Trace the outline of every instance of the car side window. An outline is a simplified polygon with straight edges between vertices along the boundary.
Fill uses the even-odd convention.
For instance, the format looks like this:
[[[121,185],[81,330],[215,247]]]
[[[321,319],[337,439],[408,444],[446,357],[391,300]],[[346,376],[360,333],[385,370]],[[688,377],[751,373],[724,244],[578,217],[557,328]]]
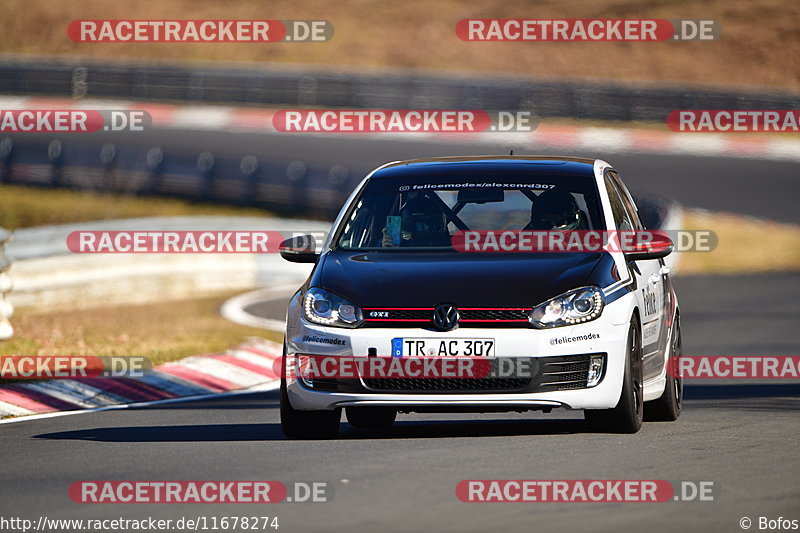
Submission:
[[[612,213],[617,229],[623,231],[629,231],[634,229],[634,225],[622,199],[622,195],[607,174],[604,179],[611,206]]]
[[[621,201],[629,216],[629,218],[633,224],[635,230],[644,230],[644,226],[638,215],[638,211],[629,192],[620,179],[618,174],[614,171],[609,171],[608,174],[610,175],[612,182],[619,193]]]

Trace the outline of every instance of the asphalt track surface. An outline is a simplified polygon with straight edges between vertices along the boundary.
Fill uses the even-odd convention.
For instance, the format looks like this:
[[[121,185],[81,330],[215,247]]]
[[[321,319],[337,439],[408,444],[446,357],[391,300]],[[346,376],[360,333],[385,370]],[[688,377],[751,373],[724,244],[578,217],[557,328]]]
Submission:
[[[759,517],[800,519],[800,465],[797,460],[797,436],[800,432],[800,385],[796,382],[694,382],[687,385],[683,416],[676,423],[647,423],[637,435],[588,433],[578,412],[555,411],[551,414],[401,415],[393,429],[381,434],[359,431],[343,423],[339,438],[331,441],[286,441],[280,432],[277,393],[273,392],[28,421],[0,426],[1,471],[0,516],[67,518],[119,518],[278,515],[281,532],[318,531],[720,531],[741,531],[739,519],[749,517],[757,531]],[[688,354],[797,355],[800,317],[800,273],[774,275],[678,278],[676,284],[683,314],[684,352]],[[632,188],[668,195],[687,205],[796,222],[800,220],[796,204],[800,187],[795,163],[615,154],[601,154],[620,168]],[[71,502],[66,491],[74,480],[232,480],[325,481],[333,487],[333,500],[327,503],[284,503],[272,505],[83,505]],[[663,479],[673,481],[714,481],[715,502],[626,503],[462,503],[455,496],[455,486],[462,479]],[[359,142],[217,134],[217,149],[295,151],[367,168],[391,159],[419,156],[488,152],[485,146]],[[266,317],[282,318],[284,303],[276,300],[253,309]],[[177,135],[173,140],[200,149],[207,134]]]

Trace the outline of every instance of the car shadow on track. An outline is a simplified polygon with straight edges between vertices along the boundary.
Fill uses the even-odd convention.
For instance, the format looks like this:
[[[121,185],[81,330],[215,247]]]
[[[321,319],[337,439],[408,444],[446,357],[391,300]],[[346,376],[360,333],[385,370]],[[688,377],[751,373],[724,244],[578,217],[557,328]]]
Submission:
[[[360,430],[342,422],[338,439],[381,439],[479,437],[570,434],[588,432],[583,420],[518,420],[416,421],[398,422],[387,430]],[[215,442],[270,441],[286,440],[278,423],[257,424],[227,424],[109,427],[64,431],[37,435],[33,438],[52,440],[80,440],[102,442]]]
[[[560,435],[582,433],[591,433],[591,430],[582,419],[557,419],[547,420],[535,419],[527,420],[523,419],[503,420],[482,419],[472,420],[399,421],[389,428],[382,430],[368,430],[358,429],[345,423],[341,425],[339,437],[351,439],[391,439],[485,437],[525,436]]]

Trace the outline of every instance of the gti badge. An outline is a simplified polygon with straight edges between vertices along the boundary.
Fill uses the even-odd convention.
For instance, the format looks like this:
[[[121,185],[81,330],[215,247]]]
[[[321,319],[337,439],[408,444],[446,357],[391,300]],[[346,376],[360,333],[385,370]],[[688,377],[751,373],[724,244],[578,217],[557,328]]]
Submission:
[[[453,304],[443,303],[435,307],[432,319],[434,326],[441,331],[449,331],[454,329],[458,326],[459,320],[459,314],[457,309]]]

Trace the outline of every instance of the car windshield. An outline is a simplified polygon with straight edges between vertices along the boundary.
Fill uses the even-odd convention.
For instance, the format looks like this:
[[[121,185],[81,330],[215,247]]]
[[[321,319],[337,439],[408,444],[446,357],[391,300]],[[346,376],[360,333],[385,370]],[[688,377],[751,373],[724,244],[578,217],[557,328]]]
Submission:
[[[374,178],[369,181],[340,227],[336,246],[349,250],[387,250],[408,249],[442,251],[453,249],[451,237],[459,231],[489,231],[518,230],[553,231],[604,229],[595,182],[588,176],[537,176],[527,179],[515,176],[507,180],[495,178],[486,181],[471,179]]]

